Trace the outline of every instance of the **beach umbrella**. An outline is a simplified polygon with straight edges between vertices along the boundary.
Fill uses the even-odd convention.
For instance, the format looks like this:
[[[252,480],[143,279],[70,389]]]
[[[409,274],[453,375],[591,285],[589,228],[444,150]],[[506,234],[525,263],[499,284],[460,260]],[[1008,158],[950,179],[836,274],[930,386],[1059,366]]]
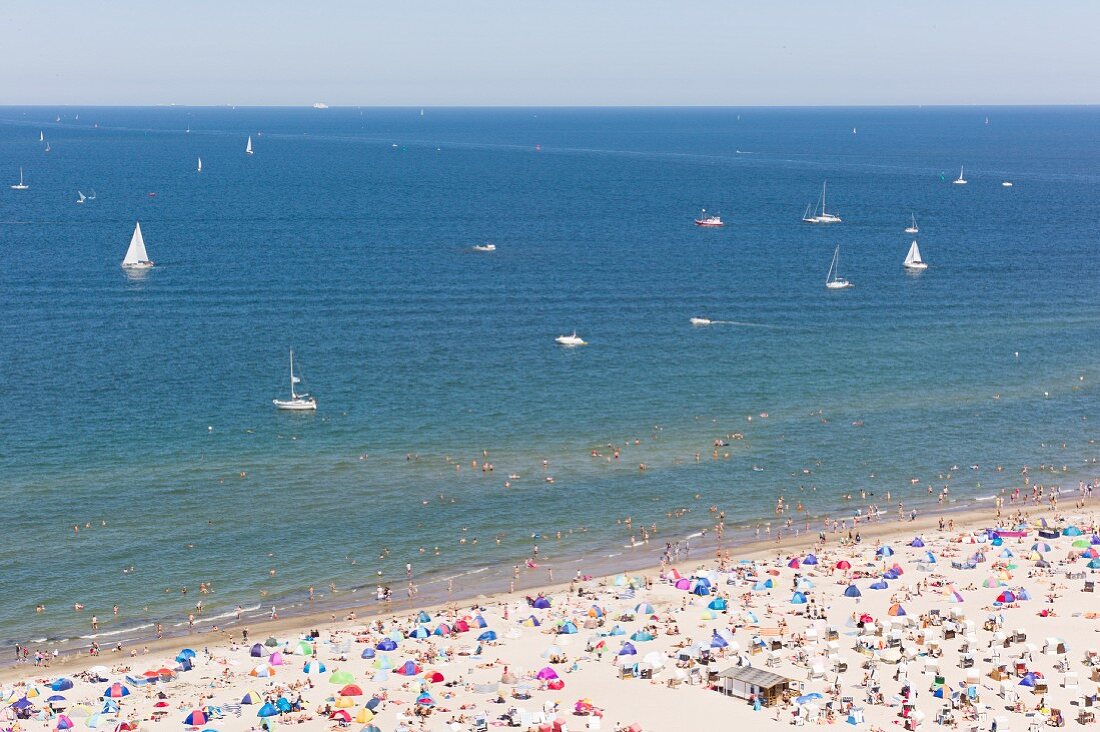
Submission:
[[[883,590],[888,589],[888,585],[886,581],[881,579],[869,585],[869,589],[879,590]]]
[[[476,639],[480,642],[484,642],[493,641],[497,640],[497,634],[491,630],[487,630],[479,635]]]
[[[375,658],[376,652],[374,648],[368,646],[364,648],[361,654],[361,658],[366,659]]]
[[[326,673],[327,669],[324,663],[316,660],[307,661],[303,666],[303,672],[307,674],[322,674]]]
[[[27,708],[33,706],[33,702],[29,701],[25,696],[19,699],[15,702],[10,705],[11,708],[17,710],[22,710]]]
[[[861,597],[861,592],[854,584],[850,584],[844,591],[844,596],[852,598],[856,598]]]
[[[73,683],[70,679],[62,677],[57,679],[51,683],[50,688],[55,691],[65,691],[73,688]]]
[[[391,638],[386,637],[375,646],[376,650],[383,651],[392,651],[397,649],[397,643]]]
[[[335,684],[342,686],[354,682],[354,677],[350,672],[341,670],[336,670],[329,676],[329,682]]]
[[[275,675],[275,668],[265,663],[257,666],[250,670],[248,675],[258,678],[267,678]]]
[[[59,694],[55,694],[48,697],[47,700],[53,707],[63,706],[67,704],[67,700],[65,696]]]
[[[414,661],[408,660],[393,672],[405,676],[414,676],[419,674],[423,670]]]
[[[897,617],[901,617],[906,615],[904,608],[900,604],[894,603],[896,604],[891,605],[888,611],[889,616]]]
[[[254,705],[263,703],[263,697],[256,692],[249,690],[241,699],[241,704],[246,705]]]
[[[652,605],[648,603],[640,603],[634,607],[635,613],[640,614],[646,615],[650,615],[654,613],[654,609]]]
[[[183,723],[188,726],[200,726],[206,724],[207,720],[207,717],[202,710],[194,710],[187,715]]]
[[[55,727],[58,730],[65,730],[72,729],[75,725],[72,719],[63,714],[58,716]]]
[[[358,685],[352,684],[348,684],[341,689],[338,693],[342,696],[359,696],[363,695],[363,691]]]
[[[423,706],[434,706],[435,702],[431,695],[426,692],[422,692],[415,700],[415,704]]]
[[[846,560],[841,560],[836,563],[835,568],[842,570],[846,570],[851,568],[850,562]]]
[[[116,699],[125,697],[130,695],[131,693],[128,687],[120,683],[116,682],[107,687],[102,696],[105,698]]]
[[[275,716],[279,714],[279,710],[272,703],[266,703],[260,707],[257,713],[258,717],[262,718]]]
[[[1044,552],[1048,552],[1052,550],[1051,544],[1044,542],[1037,542],[1032,545],[1031,549],[1034,551]]]

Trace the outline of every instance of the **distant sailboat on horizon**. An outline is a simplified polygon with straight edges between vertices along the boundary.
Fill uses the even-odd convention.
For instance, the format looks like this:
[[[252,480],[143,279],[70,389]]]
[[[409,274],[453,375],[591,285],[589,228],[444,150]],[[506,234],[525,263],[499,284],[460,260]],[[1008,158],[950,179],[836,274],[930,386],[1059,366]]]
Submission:
[[[959,177],[952,182],[956,185],[965,185],[968,181],[964,177],[964,167],[961,165]]]
[[[201,157],[198,157],[197,166],[197,172],[202,172],[203,168],[202,161]]]
[[[245,153],[248,155],[253,155],[252,139],[250,135],[247,140]]]
[[[83,204],[87,198],[82,192],[78,190],[78,198],[76,202],[78,204]]]
[[[153,267],[154,263],[150,260],[148,256],[140,227],[140,222],[136,222],[135,229],[129,247],[121,264],[121,267],[128,270],[145,270]]]
[[[45,138],[44,137],[44,132],[40,130],[40,133],[39,142],[44,142]]]

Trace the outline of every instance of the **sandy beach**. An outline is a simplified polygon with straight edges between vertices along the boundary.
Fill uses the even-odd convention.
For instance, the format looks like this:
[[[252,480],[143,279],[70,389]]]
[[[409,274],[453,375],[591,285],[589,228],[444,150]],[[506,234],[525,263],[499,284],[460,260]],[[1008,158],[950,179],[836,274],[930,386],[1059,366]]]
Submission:
[[[699,728],[715,718],[772,726],[845,722],[869,729],[932,727],[937,723],[998,730],[1090,718],[1098,647],[1092,589],[1099,543],[1092,511],[1033,513],[1024,521],[997,522],[992,510],[950,515],[954,525],[940,530],[938,517],[860,525],[858,544],[842,531],[822,543],[762,543],[650,569],[422,608],[395,607],[385,614],[301,617],[251,625],[246,643],[239,628],[163,640],[137,648],[58,658],[46,669],[23,664],[3,671],[4,729],[114,728],[127,722],[141,729],[199,728],[232,731],[302,724],[306,729],[473,730],[487,727],[670,730]]]

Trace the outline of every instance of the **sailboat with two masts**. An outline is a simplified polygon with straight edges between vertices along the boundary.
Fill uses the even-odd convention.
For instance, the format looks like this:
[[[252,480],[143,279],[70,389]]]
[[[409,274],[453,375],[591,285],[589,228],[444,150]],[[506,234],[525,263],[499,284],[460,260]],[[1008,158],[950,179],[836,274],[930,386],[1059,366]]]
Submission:
[[[823,188],[820,200],[819,207],[811,209],[808,205],[802,220],[806,223],[815,224],[826,224],[839,223],[843,220],[837,215],[826,212],[826,182],[823,182]]]
[[[291,348],[290,353],[290,400],[272,399],[273,403],[279,410],[296,411],[309,411],[316,410],[317,406],[315,398],[307,394],[297,394],[295,386],[302,381],[294,372],[294,362],[293,351]]]
[[[829,289],[843,289],[853,287],[853,284],[846,279],[840,277],[838,272],[839,256],[839,244],[835,249],[826,280],[826,287]]]

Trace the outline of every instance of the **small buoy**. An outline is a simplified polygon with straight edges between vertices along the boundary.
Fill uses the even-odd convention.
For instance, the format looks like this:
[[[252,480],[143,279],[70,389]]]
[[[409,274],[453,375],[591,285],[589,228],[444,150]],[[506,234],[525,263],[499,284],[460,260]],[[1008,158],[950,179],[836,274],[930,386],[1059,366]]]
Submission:
[[[208,426],[208,431],[210,431],[212,432],[214,428],[212,426]]]

